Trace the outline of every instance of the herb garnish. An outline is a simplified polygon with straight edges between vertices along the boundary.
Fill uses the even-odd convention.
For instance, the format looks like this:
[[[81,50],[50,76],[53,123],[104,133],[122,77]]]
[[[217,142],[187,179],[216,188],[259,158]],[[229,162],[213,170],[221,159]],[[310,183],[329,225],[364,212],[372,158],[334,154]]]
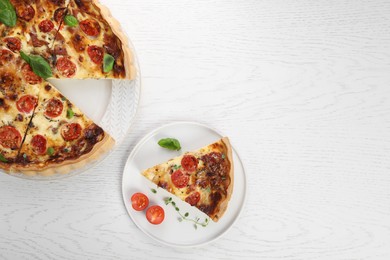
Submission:
[[[67,118],[69,119],[73,118],[74,114],[73,110],[70,108],[68,108],[67,111]]]
[[[171,150],[175,150],[179,151],[181,148],[180,142],[177,139],[173,138],[164,138],[159,140],[158,143],[161,147]]]
[[[12,27],[16,25],[17,18],[15,9],[13,5],[11,4],[9,0],[0,0],[0,22],[1,22],[7,26]]]
[[[76,19],[77,18],[71,15],[66,15],[64,18],[64,20],[65,24],[71,27],[77,26],[78,24],[78,20]]]
[[[108,73],[109,72],[113,69],[114,61],[115,61],[114,57],[109,54],[105,53],[103,59],[103,69],[104,73]]]
[[[52,156],[53,155],[55,151],[53,147],[49,147],[47,150],[47,154],[50,156]]]
[[[157,192],[157,190],[153,188],[152,187],[151,191],[156,194]]]
[[[172,166],[172,169],[176,171],[177,170],[181,168],[183,166],[179,165],[176,165],[176,164]]]
[[[20,51],[20,54],[23,60],[25,60],[30,66],[33,72],[40,77],[44,78],[42,79],[48,79],[46,78],[52,77],[52,72],[50,66],[46,60],[42,57],[38,55],[28,55],[26,54],[22,51]]]
[[[194,228],[197,229],[199,225],[203,227],[206,227],[209,223],[209,218],[204,218],[206,219],[202,222],[198,222],[201,220],[198,217],[194,219],[188,218],[189,217],[189,213],[187,212],[183,215],[180,211],[180,210],[176,205],[176,204],[171,197],[165,199],[165,204],[167,205],[171,204],[173,206],[180,216],[178,219],[181,223],[184,220],[193,222],[194,224]]]
[[[1,154],[0,155],[0,161],[5,163],[9,161]]]

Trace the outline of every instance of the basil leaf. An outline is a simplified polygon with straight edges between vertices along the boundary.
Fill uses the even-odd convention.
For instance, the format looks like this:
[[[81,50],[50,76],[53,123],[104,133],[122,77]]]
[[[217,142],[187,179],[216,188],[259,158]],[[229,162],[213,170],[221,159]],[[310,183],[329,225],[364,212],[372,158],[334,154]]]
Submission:
[[[109,54],[104,54],[103,63],[103,69],[104,73],[108,73],[109,72],[113,69],[114,61],[115,61],[114,57]]]
[[[52,77],[52,72],[50,66],[46,60],[42,57],[38,55],[28,55],[21,51],[20,50],[20,54],[22,58],[23,59],[29,64],[35,74],[44,79],[46,79],[50,77]]]
[[[158,144],[162,147],[171,150],[177,150],[177,151],[181,149],[181,146],[178,140],[174,138],[165,138],[160,140],[159,139]]]
[[[20,51],[21,58],[27,62],[28,63],[30,63],[30,60],[29,56],[22,51]]]
[[[0,155],[0,161],[5,163],[9,161],[1,154]]]
[[[0,0],[0,22],[4,23],[7,26],[12,27],[16,25],[17,18],[15,9],[12,5],[9,0]]]
[[[46,155],[52,156],[53,155],[55,151],[53,147],[50,147],[48,148],[46,153],[48,154]]]
[[[68,108],[67,111],[67,118],[69,119],[73,118],[74,115],[74,111],[72,109]]]
[[[64,20],[65,24],[71,27],[77,26],[78,24],[78,20],[76,19],[77,18],[71,15],[66,15],[64,18]]]

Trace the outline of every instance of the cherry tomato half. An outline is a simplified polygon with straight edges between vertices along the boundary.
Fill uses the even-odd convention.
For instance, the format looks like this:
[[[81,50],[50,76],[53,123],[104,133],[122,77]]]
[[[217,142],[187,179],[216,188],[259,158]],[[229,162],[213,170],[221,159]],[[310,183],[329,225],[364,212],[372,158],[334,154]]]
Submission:
[[[138,193],[134,193],[131,198],[131,201],[133,209],[137,211],[141,211],[145,209],[149,204],[149,200],[147,196],[145,194],[137,192]]]
[[[162,207],[157,205],[155,205],[150,207],[149,207],[146,212],[146,217],[148,221],[152,224],[156,225],[160,224],[164,220],[165,214],[165,213]]]

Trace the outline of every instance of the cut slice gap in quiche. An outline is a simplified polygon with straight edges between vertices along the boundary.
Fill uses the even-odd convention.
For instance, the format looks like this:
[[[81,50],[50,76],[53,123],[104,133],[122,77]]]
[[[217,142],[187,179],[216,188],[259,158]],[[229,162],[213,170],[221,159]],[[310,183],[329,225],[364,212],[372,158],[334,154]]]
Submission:
[[[29,175],[32,175],[39,171],[41,175],[50,175],[54,173],[66,173],[72,170],[84,166],[112,148],[114,141],[105,131],[85,115],[70,101],[51,85],[47,83],[43,85],[39,85],[40,90],[39,93],[38,104],[36,108],[30,124],[23,144],[20,150],[18,158],[18,164],[14,165],[13,170]]]

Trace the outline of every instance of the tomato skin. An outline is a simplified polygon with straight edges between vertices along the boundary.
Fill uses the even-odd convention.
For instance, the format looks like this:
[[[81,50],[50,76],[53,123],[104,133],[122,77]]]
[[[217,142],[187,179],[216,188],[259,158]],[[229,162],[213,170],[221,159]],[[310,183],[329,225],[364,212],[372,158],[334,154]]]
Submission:
[[[145,194],[138,192],[136,193],[134,193],[131,198],[131,201],[133,209],[137,211],[141,211],[145,209],[149,204],[149,200],[147,196]]]
[[[39,24],[38,26],[40,30],[41,31],[45,33],[49,32],[54,29],[54,25],[53,22],[48,19],[44,20],[42,20]]]
[[[184,155],[181,161],[181,164],[184,170],[190,172],[192,172],[196,170],[197,168],[198,162],[197,158],[192,155]]]
[[[162,223],[165,217],[165,213],[163,208],[161,206],[157,205],[152,205],[154,206],[149,207],[146,212],[146,217],[149,222],[154,225],[157,225]]]
[[[33,151],[37,154],[41,155],[46,153],[46,147],[47,141],[45,137],[41,135],[37,134],[39,135],[35,135],[31,140],[31,144],[33,148]]]
[[[104,52],[103,48],[95,45],[92,45],[87,48],[87,52],[92,61],[96,64],[101,64],[103,62]]]
[[[200,194],[199,192],[195,192],[193,193],[186,198],[185,201],[191,205],[192,206],[194,206],[199,202],[200,198]]]
[[[15,127],[7,125],[5,125],[0,127],[0,145],[6,148],[14,149],[18,149],[21,144],[22,140],[22,137],[18,130]]]
[[[62,114],[63,108],[63,104],[60,100],[56,98],[51,98],[47,103],[44,114],[46,117],[53,118],[57,117]]]
[[[1,49],[0,52],[0,65],[4,65],[13,59],[13,53],[10,51],[6,49]]]
[[[185,173],[184,173],[179,169],[172,173],[171,178],[173,184],[178,188],[182,188],[186,187],[189,181],[189,176]]]
[[[37,104],[38,101],[37,98],[31,95],[24,95],[16,102],[16,106],[19,111],[25,113],[31,113]]]
[[[19,38],[13,37],[8,37],[4,39],[4,41],[9,49],[14,52],[17,52],[21,50],[21,40]]]
[[[77,139],[80,137],[82,130],[82,128],[80,124],[78,123],[70,123],[63,126],[62,126],[61,130],[61,134],[64,140],[67,141],[72,141]]]
[[[42,78],[36,75],[32,70],[32,69],[29,64],[27,64],[27,63],[23,65],[22,70],[23,76],[27,83],[32,84],[32,85],[37,84],[42,82]]]
[[[58,59],[56,65],[57,70],[59,71],[61,75],[67,78],[71,78],[72,77],[76,74],[77,68],[75,64],[76,63],[74,63],[66,57],[62,57]]]
[[[87,35],[93,37],[95,37],[99,35],[101,29],[99,24],[96,20],[92,19],[87,19],[80,22],[79,25],[82,31]]]

